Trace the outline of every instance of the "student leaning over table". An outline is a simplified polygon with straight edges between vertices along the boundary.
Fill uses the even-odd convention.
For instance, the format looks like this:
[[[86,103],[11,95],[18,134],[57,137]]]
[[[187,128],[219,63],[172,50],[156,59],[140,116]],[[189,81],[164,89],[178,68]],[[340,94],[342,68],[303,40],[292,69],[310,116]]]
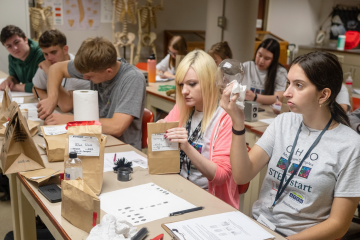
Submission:
[[[44,57],[41,50],[36,42],[26,37],[24,32],[19,28],[13,25],[8,25],[1,30],[1,34],[0,38],[2,43],[8,51],[10,53],[8,57],[9,67],[9,75],[5,81],[0,84],[0,90],[4,90],[8,86],[12,91],[27,92],[31,93],[33,85],[32,83],[32,79],[36,72],[38,68],[38,64],[44,60]]]
[[[212,46],[208,52],[208,53],[214,60],[217,66],[224,60],[227,59],[232,58],[232,52],[229,45],[228,45],[227,41],[221,41],[223,42],[219,42],[213,45]]]
[[[353,215],[360,199],[360,190],[359,186],[360,178],[360,146],[352,143],[360,142],[360,136],[349,127],[349,121],[347,116],[335,99],[341,88],[343,76],[341,67],[335,55],[324,52],[313,52],[294,59],[288,75],[289,86],[284,95],[292,112],[279,115],[267,129],[264,134],[248,154],[246,149],[245,138],[242,131],[244,127],[244,113],[235,106],[234,98],[230,99],[231,85],[225,89],[221,101],[221,105],[228,113],[232,119],[235,132],[232,136],[231,161],[233,176],[236,183],[240,184],[250,181],[267,164],[267,172],[259,196],[253,207],[253,215],[256,220],[261,214],[276,226],[276,230],[291,239],[326,240],[337,239],[343,236],[349,228]],[[317,137],[321,137],[320,141],[316,143]]]
[[[115,47],[110,41],[102,37],[97,37],[93,38],[89,38],[82,43],[76,55],[74,60],[55,63],[50,67],[48,77],[51,81],[48,82],[47,88],[48,98],[41,100],[38,105],[38,117],[45,120],[45,124],[51,125],[56,124],[63,124],[75,120],[72,115],[59,114],[53,113],[55,107],[58,101],[59,93],[59,88],[63,79],[72,77],[91,81],[91,90],[98,90],[99,110],[99,115],[103,133],[112,135],[118,138],[122,141],[135,147],[141,150],[142,120],[145,102],[145,79],[143,75],[136,67],[129,64],[124,59],[118,59]]]
[[[202,188],[208,189],[210,193],[214,195],[236,208],[239,208],[239,194],[237,186],[232,177],[230,162],[231,128],[232,124],[231,119],[227,113],[219,106],[219,101],[220,93],[215,84],[216,65],[212,58],[208,54],[201,50],[194,50],[188,54],[179,64],[175,79],[177,92],[176,104],[167,117],[159,122],[179,121],[179,127],[167,130],[165,137],[171,141],[180,143],[181,155],[181,169],[180,174]],[[191,144],[187,141],[191,139]]]
[[[280,54],[280,44],[274,39],[266,39],[258,46],[255,56],[255,60],[243,63],[245,69],[245,73],[243,81],[243,84],[247,86],[246,96],[246,100],[253,101],[263,104],[269,105],[275,103],[278,97],[281,103],[283,93],[286,87],[286,78],[287,72],[285,68],[278,62]]]
[[[40,37],[39,40],[39,45],[44,55],[45,60],[40,63],[37,71],[33,79],[34,88],[33,93],[36,99],[38,95],[41,100],[47,98],[47,91],[48,71],[51,65],[63,61],[74,60],[75,56],[68,52],[67,40],[65,35],[60,31],[55,29],[45,31]],[[90,89],[90,81],[73,78],[64,78],[59,89],[59,99],[57,104],[62,112],[70,112],[73,108],[73,90],[86,90]]]

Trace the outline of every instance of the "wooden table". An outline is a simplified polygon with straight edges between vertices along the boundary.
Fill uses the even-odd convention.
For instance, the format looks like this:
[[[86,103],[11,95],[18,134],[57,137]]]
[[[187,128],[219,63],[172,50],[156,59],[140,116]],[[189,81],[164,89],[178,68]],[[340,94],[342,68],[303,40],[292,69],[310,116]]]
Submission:
[[[159,86],[168,85],[175,86],[175,82],[176,81],[172,80],[171,81],[163,82],[149,83],[149,86],[146,87],[146,108],[153,112],[154,114],[154,119],[156,119],[156,109],[158,109],[162,110],[166,112],[170,112],[174,106],[176,101],[175,97],[173,95],[171,96],[167,96],[165,91],[158,91],[159,87]]]
[[[104,193],[152,182],[160,186],[170,192],[197,206],[205,206],[204,210],[173,217],[168,217],[137,226],[139,230],[142,226],[146,226],[150,232],[147,239],[153,238],[159,234],[164,233],[164,240],[172,238],[162,229],[161,224],[171,222],[184,220],[193,218],[227,212],[236,210],[231,206],[177,174],[157,175],[149,175],[148,170],[140,168],[135,168],[130,182],[119,182],[116,178],[116,174],[109,172],[104,173],[104,180],[102,193]],[[86,239],[88,234],[72,225],[61,216],[61,203],[51,203],[39,193],[36,187],[25,179],[21,174],[17,174],[17,178],[19,201],[20,231],[22,239],[36,239],[35,224],[34,214],[38,214],[56,239]],[[128,145],[112,147],[105,148],[106,153],[112,152],[135,151],[139,154],[146,157],[143,153]],[[48,163],[46,156],[42,156],[46,166],[58,170],[63,170],[63,163]],[[285,240],[280,235],[264,227],[262,227],[278,239]],[[101,217],[105,216],[105,212],[101,211]]]

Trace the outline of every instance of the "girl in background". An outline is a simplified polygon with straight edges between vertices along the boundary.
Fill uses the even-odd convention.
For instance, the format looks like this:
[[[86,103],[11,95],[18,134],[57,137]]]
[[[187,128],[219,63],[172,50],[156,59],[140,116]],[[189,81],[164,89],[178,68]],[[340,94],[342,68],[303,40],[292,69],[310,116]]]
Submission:
[[[168,48],[168,53],[164,59],[162,60],[156,65],[157,73],[160,77],[165,78],[175,78],[176,70],[175,66],[176,60],[176,56],[179,55],[186,55],[187,53],[187,44],[185,39],[181,36],[175,36],[170,40]]]
[[[214,60],[217,66],[225,59],[232,58],[232,52],[227,42],[225,41],[224,41],[214,44],[208,52],[211,57],[213,57]]]

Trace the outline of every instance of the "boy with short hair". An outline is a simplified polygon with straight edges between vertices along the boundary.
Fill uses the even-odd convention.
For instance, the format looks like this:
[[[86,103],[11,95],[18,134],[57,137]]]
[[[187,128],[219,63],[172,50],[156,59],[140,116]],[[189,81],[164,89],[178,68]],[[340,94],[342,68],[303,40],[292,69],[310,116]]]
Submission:
[[[39,118],[45,119],[45,124],[63,124],[74,120],[73,116],[53,113],[59,96],[59,89],[62,79],[72,77],[83,79],[90,80],[91,90],[98,90],[99,110],[99,115],[103,133],[113,135],[128,144],[132,145],[138,149],[141,149],[142,124],[142,119],[145,103],[145,79],[143,75],[135,66],[128,64],[125,60],[117,58],[116,50],[112,43],[105,38],[99,37],[86,39],[80,47],[76,55],[74,60],[56,63],[49,68],[49,75],[50,80],[47,87],[49,97],[39,102],[38,106]]]
[[[63,61],[74,60],[75,56],[68,52],[67,40],[65,35],[60,31],[55,29],[46,31],[40,36],[39,41],[39,45],[43,53],[45,60],[40,63],[37,71],[33,79],[33,83],[36,90],[33,91],[35,98],[38,94],[41,100],[47,98],[47,84],[48,78],[47,74],[49,69],[52,64]],[[59,99],[57,104],[60,108],[62,112],[70,112],[73,108],[73,102],[72,91],[77,90],[85,90],[90,89],[90,82],[88,81],[75,78],[64,78],[59,89]]]
[[[7,79],[0,84],[0,90],[4,90],[8,86],[12,91],[27,92],[31,93],[33,86],[32,79],[36,72],[38,68],[38,64],[44,60],[44,57],[41,50],[36,42],[32,40],[27,38],[24,33],[21,29],[13,25],[8,25],[1,30],[0,38],[1,42],[10,53],[8,58],[9,64],[9,75]]]

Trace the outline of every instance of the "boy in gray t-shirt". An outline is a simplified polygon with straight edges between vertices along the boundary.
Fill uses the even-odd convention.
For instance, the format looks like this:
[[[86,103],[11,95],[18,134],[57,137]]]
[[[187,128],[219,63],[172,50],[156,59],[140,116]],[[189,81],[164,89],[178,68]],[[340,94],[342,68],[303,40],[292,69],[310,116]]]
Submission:
[[[48,82],[47,88],[49,97],[39,102],[38,106],[39,118],[45,119],[45,124],[51,125],[58,124],[63,124],[74,120],[73,116],[53,113],[59,94],[59,88],[63,78],[72,77],[91,81],[91,90],[98,90],[99,110],[99,115],[103,133],[113,135],[128,144],[132,145],[138,149],[141,149],[142,126],[142,118],[145,102],[145,79],[142,73],[135,67],[129,64],[124,60],[118,59],[115,48],[109,40],[101,37],[96,37],[85,40],[80,47],[73,61],[58,63],[50,68],[49,77],[52,81]]]

